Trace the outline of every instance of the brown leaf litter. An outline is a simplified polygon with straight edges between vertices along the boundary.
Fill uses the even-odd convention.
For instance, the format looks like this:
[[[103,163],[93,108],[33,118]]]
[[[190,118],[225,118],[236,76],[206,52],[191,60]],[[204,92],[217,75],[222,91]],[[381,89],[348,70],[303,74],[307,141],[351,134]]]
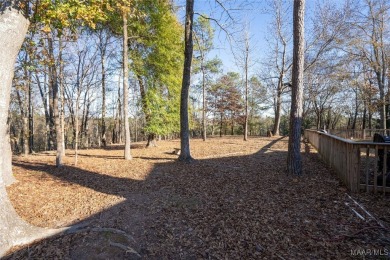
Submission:
[[[251,138],[245,143],[241,137],[221,138],[210,138],[205,142],[196,139],[191,141],[192,156],[198,160],[190,164],[178,162],[172,151],[180,146],[179,141],[161,141],[156,148],[144,149],[142,144],[133,144],[131,161],[124,161],[122,146],[111,146],[107,149],[80,150],[78,167],[73,166],[74,154],[68,149],[64,167],[56,168],[53,164],[55,158],[52,152],[41,153],[25,157],[15,157],[13,170],[18,182],[7,189],[18,215],[33,225],[45,227],[61,227],[69,225],[83,223],[86,228],[72,234],[60,235],[23,247],[14,248],[8,259],[54,259],[274,259],[352,259],[358,250],[379,250],[390,255],[390,217],[389,196],[361,194],[350,194],[352,198],[365,207],[372,217],[366,214],[348,198],[346,189],[318,157],[314,149],[306,144],[302,144],[304,175],[299,177],[286,175],[287,138]]]

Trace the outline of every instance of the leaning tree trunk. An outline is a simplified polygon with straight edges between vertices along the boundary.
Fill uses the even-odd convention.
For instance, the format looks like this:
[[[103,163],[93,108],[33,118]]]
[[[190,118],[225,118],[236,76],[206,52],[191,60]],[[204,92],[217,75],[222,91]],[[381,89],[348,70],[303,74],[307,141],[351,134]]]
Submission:
[[[29,22],[22,14],[12,7],[0,10],[0,87],[0,144],[5,144],[10,140],[7,140],[7,122],[10,94],[13,76],[14,64],[16,58],[27,31]],[[0,207],[1,211],[0,218],[0,258],[4,256],[9,248],[16,245],[28,243],[34,240],[48,235],[51,231],[46,229],[33,227],[28,224],[19,218],[8,197],[5,187],[5,179],[2,172],[0,175]],[[3,145],[0,145],[0,169],[2,170],[10,166],[10,161],[3,158],[7,148]],[[12,0],[5,3],[3,1],[3,7],[8,4],[12,4]]]
[[[124,154],[125,160],[131,160],[132,158],[130,151],[130,131],[128,115],[128,83],[129,77],[128,54],[128,45],[127,22],[127,15],[125,11],[123,11],[123,16],[122,14],[123,22],[123,76],[123,106],[124,116],[125,138],[125,147]]]
[[[181,152],[178,160],[182,161],[189,162],[193,160],[190,153],[189,130],[189,126],[188,103],[189,93],[191,74],[191,66],[193,51],[193,34],[192,36],[194,0],[187,0],[186,3],[185,33],[185,42],[184,61],[183,76],[181,93],[180,102],[180,123],[181,145]]]
[[[294,46],[293,59],[292,82],[292,98],[291,102],[290,125],[288,149],[287,167],[288,173],[298,175],[302,174],[302,165],[300,149],[301,130],[302,124],[303,100],[303,82],[304,60],[304,22],[305,0],[294,0],[294,17],[293,21],[294,33]]]

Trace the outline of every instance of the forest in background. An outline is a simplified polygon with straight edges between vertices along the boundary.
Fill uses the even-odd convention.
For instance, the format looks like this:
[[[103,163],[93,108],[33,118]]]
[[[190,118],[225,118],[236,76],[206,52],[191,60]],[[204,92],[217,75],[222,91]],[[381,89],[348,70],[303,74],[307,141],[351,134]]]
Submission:
[[[64,148],[100,146],[112,143],[122,143],[124,138],[123,61],[123,27],[120,15],[114,10],[109,18],[92,28],[76,23],[67,25],[60,19],[45,23],[33,23],[18,56],[13,83],[9,120],[9,130],[14,154],[56,149],[55,112],[54,96],[58,96],[58,110]],[[269,130],[275,135],[287,135],[289,131],[289,117],[291,90],[292,48],[292,5],[291,1],[273,0],[268,2],[273,23],[266,25],[269,32],[266,39],[269,49],[257,50],[250,37],[257,32],[246,29],[248,25],[240,24],[241,32],[230,31],[208,14],[195,14],[194,33],[194,53],[192,71],[193,76],[190,93],[190,133],[193,138],[209,135],[244,135],[246,117],[248,117],[248,135],[266,135]],[[346,1],[342,4],[328,1],[318,2],[314,13],[306,18],[303,120],[303,128],[349,129],[386,128],[389,106],[389,5],[387,1],[365,1]],[[129,73],[128,86],[129,93],[128,106],[131,140],[148,140],[150,145],[157,138],[179,138],[179,102],[183,65],[183,28],[177,6],[171,1],[135,1],[127,21]],[[227,39],[231,41],[237,68],[235,72],[223,71],[222,60],[211,55],[215,30],[225,30]],[[266,52],[267,60],[260,60],[256,57],[259,52]],[[254,9],[256,3],[250,3]]]
[[[323,180],[323,173],[332,178],[330,169],[320,170],[318,160],[312,160],[310,145],[300,140],[303,128],[387,128],[389,101],[389,33],[388,29],[389,1],[356,0],[337,2],[321,1],[305,15],[305,0],[284,1],[268,1],[267,11],[273,18],[266,38],[269,48],[258,50],[253,43],[249,23],[242,24],[238,12],[255,8],[259,1],[212,1],[220,13],[201,14],[194,7],[195,0],[186,0],[184,18],[182,22],[183,9],[174,1],[132,0],[4,0],[0,4],[0,142],[0,206],[5,214],[0,214],[0,257],[13,246],[25,244],[57,234],[65,238],[78,227],[72,223],[58,223],[62,228],[49,229],[34,227],[18,216],[7,190],[14,191],[18,198],[24,197],[16,190],[26,184],[27,195],[34,177],[61,180],[60,186],[71,187],[73,182],[91,190],[116,194],[129,203],[137,196],[132,188],[140,188],[140,205],[148,201],[148,195],[142,187],[150,188],[152,193],[160,189],[168,199],[177,194],[180,199],[191,194],[184,183],[172,184],[170,177],[177,173],[193,190],[192,196],[209,195],[208,190],[221,191],[217,199],[223,199],[210,207],[225,215],[230,209],[221,207],[231,201],[230,191],[241,195],[255,190],[256,203],[244,206],[253,217],[253,206],[263,205],[260,200],[268,199],[272,204],[283,195],[288,199],[279,205],[292,205],[299,213],[310,214],[309,195],[298,195],[303,190],[293,183],[312,187],[319,200],[311,201],[322,206],[323,191],[308,183],[318,177]],[[237,66],[236,70],[223,71],[223,57],[213,57],[213,38],[218,30],[225,33]],[[332,240],[355,239],[360,232],[373,229],[388,232],[388,228],[370,214],[367,221],[352,208],[362,223],[355,223],[358,228],[364,225],[357,233],[335,235]],[[203,206],[196,208],[184,205],[183,209],[201,213],[199,220],[225,253],[226,245],[214,231],[222,230],[203,217],[209,215]],[[340,224],[350,227],[348,203],[340,200],[347,217],[340,222],[336,200],[329,198],[328,202],[338,220],[331,227],[340,232]],[[148,146],[155,146],[158,139],[180,137],[180,141],[161,142],[162,146],[150,150],[133,144],[134,156],[132,160],[130,140],[145,140]],[[299,222],[289,221],[277,227],[298,227],[300,234],[309,237],[311,241],[321,241],[300,229],[311,221]],[[275,207],[276,213],[255,218],[254,227],[262,220],[272,220],[286,215],[285,208]],[[213,153],[208,147],[228,152],[226,160],[203,161]],[[275,185],[271,197],[264,193],[262,178],[273,179]],[[126,224],[114,232],[129,233],[127,217],[133,217],[132,204],[124,204],[129,213],[125,214]],[[328,188],[327,195],[337,193],[337,181],[328,181],[329,186],[315,180],[319,186]],[[194,151],[198,163],[192,163],[189,137],[203,137],[191,143],[200,145]],[[323,222],[320,216],[327,216],[320,207],[313,212],[315,226]],[[247,156],[232,156],[250,147],[260,151]],[[114,221],[120,220],[112,205],[95,210],[115,214]],[[288,134],[289,138],[280,137],[254,138],[248,142],[248,136],[265,134],[278,136]],[[346,159],[342,166],[360,168],[358,160]],[[109,177],[103,168],[112,165],[121,169]],[[238,138],[214,138],[205,142],[210,135],[243,135]],[[144,221],[150,216],[164,218],[170,214],[146,214],[138,219]],[[125,146],[117,146],[79,151],[79,148],[102,147],[122,142]],[[265,249],[254,243],[249,254],[257,254]],[[162,147],[180,144],[180,149],[175,148],[175,155]],[[103,223],[87,224],[86,229],[93,231]],[[272,243],[281,241],[274,231],[261,234],[272,234]],[[143,180],[133,179],[132,170],[139,174],[142,169]],[[48,194],[63,197],[57,187],[48,185],[50,189],[59,191]],[[109,242],[128,253],[132,248]],[[375,245],[387,245],[386,241],[378,236]],[[215,180],[224,185],[227,190],[215,188]],[[140,248],[142,255],[155,254],[147,249]],[[235,178],[251,184],[245,189]],[[168,228],[160,233],[175,238]],[[12,157],[11,146],[15,152],[26,156]],[[264,60],[257,57],[260,52],[269,55]],[[17,180],[24,182],[18,184],[12,172],[13,161]],[[293,196],[282,192],[289,186]],[[57,152],[33,153],[41,150],[53,150]],[[177,218],[171,227],[184,222]],[[162,164],[173,161],[165,171]],[[74,221],[86,220],[73,214]],[[207,181],[207,186],[197,185],[195,179],[201,183]],[[46,203],[55,208],[60,203]],[[53,160],[55,153],[55,164],[41,159]],[[192,241],[188,253],[197,242]],[[74,175],[81,170],[81,179]],[[199,251],[206,259],[211,256]],[[374,181],[378,176],[374,166]],[[337,196],[345,193],[344,186]],[[33,213],[35,208],[25,204]],[[366,180],[370,173],[366,166]],[[375,144],[377,158],[379,145]],[[230,145],[240,143],[236,149]],[[365,155],[369,159],[369,146]],[[370,219],[377,223],[371,227]],[[166,185],[159,184],[160,177]],[[92,206],[87,200],[83,205]]]

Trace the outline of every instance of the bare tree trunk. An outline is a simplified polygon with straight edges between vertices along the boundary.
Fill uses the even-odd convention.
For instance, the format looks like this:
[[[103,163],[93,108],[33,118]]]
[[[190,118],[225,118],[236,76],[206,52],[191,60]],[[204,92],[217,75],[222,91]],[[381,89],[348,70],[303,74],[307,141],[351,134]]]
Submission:
[[[371,110],[369,108],[368,117],[368,128],[371,129],[372,129],[372,114],[373,114]]]
[[[123,21],[123,109],[125,133],[125,147],[124,154],[125,160],[131,160],[132,158],[130,151],[130,131],[128,115],[128,83],[129,77],[128,54],[128,45],[127,22],[127,15],[124,10],[122,15]]]
[[[51,70],[50,66],[47,66],[47,71],[45,71],[45,85],[49,87],[48,88],[47,94],[49,102],[49,128],[48,149],[52,151],[55,147],[55,143],[54,145],[55,139],[55,129],[54,108],[54,104],[53,106],[54,97],[52,84],[51,77]],[[48,56],[47,58],[54,61],[54,57]],[[50,53],[50,49],[48,52]]]
[[[32,96],[32,92],[31,83],[29,83],[28,86],[28,134],[29,140],[28,145],[29,149],[29,153],[32,154],[34,150],[34,123],[33,118],[34,120],[33,111]],[[29,72],[29,81],[31,81],[31,72]]]
[[[220,121],[220,132],[219,130],[220,133],[220,137],[222,137],[223,125],[223,115],[221,112]]]
[[[324,129],[330,129],[332,115],[331,114],[331,108],[328,108],[327,111],[327,119],[324,126]]]
[[[356,129],[357,118],[358,114],[359,104],[358,95],[358,91],[356,88],[355,95],[355,108],[352,124],[352,129]]]
[[[45,126],[46,132],[46,139],[45,150],[48,149],[49,149],[49,145],[50,141],[49,142],[50,136],[49,138],[50,132],[50,116],[47,102],[46,89],[46,72],[45,75],[45,80],[42,84],[39,78],[38,73],[39,72],[35,71],[36,75],[36,77],[35,77],[37,85],[38,85],[40,94],[44,108],[45,116],[45,120],[46,128]]]
[[[246,32],[245,39],[245,114],[244,133],[244,141],[247,141],[248,139],[248,127],[249,113],[249,109],[248,102],[249,104],[248,95],[249,88],[248,85],[248,76],[249,56],[249,37],[248,32]]]
[[[76,100],[75,117],[75,130],[74,134],[75,142],[74,146],[75,154],[75,159],[74,163],[76,167],[77,166],[78,160],[78,153],[79,135],[79,99],[79,92]]]
[[[292,98],[291,103],[290,126],[289,141],[288,146],[287,169],[289,174],[302,175],[302,165],[300,149],[301,130],[302,124],[303,100],[303,82],[304,60],[304,24],[305,0],[294,0],[294,18],[293,20],[294,36],[293,69],[292,74]]]
[[[192,29],[193,25],[194,5],[194,0],[186,0],[186,7],[185,30],[185,40],[184,61],[183,76],[181,93],[180,102],[180,123],[181,145],[181,152],[179,158],[180,161],[191,162],[193,159],[190,153],[189,130],[188,100],[189,96],[189,92],[191,76],[191,67],[193,51],[193,33]]]
[[[278,71],[278,80],[276,92],[274,113],[275,111],[275,118],[272,133],[275,137],[280,135],[281,112],[282,110],[282,95],[285,91],[283,82],[285,74],[290,69],[291,65],[286,56],[287,50],[287,46],[289,41],[286,37],[285,33],[283,32],[286,22],[283,17],[283,13],[282,2],[278,0],[273,2],[275,15],[275,33],[277,36],[277,40],[276,49],[275,64]],[[279,62],[279,54],[281,57]]]
[[[317,103],[319,102],[314,101],[313,104],[314,110],[316,117],[316,129],[321,129],[321,119],[323,111],[322,112],[321,102]]]
[[[277,93],[276,97],[275,112],[275,119],[272,134],[275,136],[279,136],[280,134],[279,128],[280,129],[281,114],[282,96],[281,98],[282,92],[282,78],[279,78],[278,83]]]
[[[135,142],[138,142],[138,119],[136,115],[135,120],[135,128],[134,133],[135,131],[135,138],[134,136]]]
[[[107,143],[106,142],[106,127],[105,123],[106,109],[106,90],[105,79],[106,75],[105,66],[105,51],[106,50],[102,49],[101,54],[101,59],[102,79],[102,109],[101,128],[101,142],[104,147],[106,147]]]
[[[386,59],[387,55],[386,51],[385,30],[386,26],[386,18],[384,17],[386,12],[382,5],[381,1],[366,1],[367,6],[369,10],[369,15],[367,18],[371,21],[369,25],[372,29],[370,37],[370,42],[372,50],[371,55],[372,55],[369,61],[376,75],[379,92],[380,99],[378,103],[378,107],[380,116],[380,126],[383,130],[387,128],[387,116],[386,109],[387,103],[385,90],[386,86],[385,85],[387,72],[388,60]],[[382,7],[378,9],[374,6],[376,2],[380,3]],[[383,1],[384,4],[387,1]]]
[[[203,106],[202,113],[202,128],[203,126],[202,135],[203,141],[206,141],[207,135],[207,129],[206,112],[206,108],[207,110],[206,103],[206,86],[205,79],[206,81],[205,74],[206,74],[204,66],[202,65],[202,78],[203,76],[202,83],[202,102]],[[202,63],[203,65],[203,56],[202,57]],[[203,53],[201,54],[203,55]]]
[[[120,87],[121,83],[119,79],[118,84],[118,94],[117,105],[115,115],[113,133],[113,143],[121,143],[122,139],[121,135],[122,123],[122,119],[121,121],[122,115],[121,94],[120,89]]]
[[[248,125],[249,117],[248,100],[248,84],[247,73],[246,76],[246,81],[245,100],[245,115],[244,132],[244,141],[247,141],[248,139]]]
[[[81,92],[81,88],[80,83],[81,85],[80,74],[81,64],[81,60],[80,57],[78,61],[77,72],[77,76],[76,87],[77,89],[75,107],[74,118],[74,148],[75,156],[74,165],[77,166],[78,162],[78,156],[79,136],[79,112],[80,108],[79,105]]]
[[[23,132],[22,136],[23,148],[23,153],[26,157],[28,155],[29,151],[29,135],[28,120],[28,116],[26,111],[25,114],[23,116]]]
[[[28,133],[28,117],[26,105],[27,105],[26,102],[25,97],[23,97],[18,89],[17,88],[16,92],[19,105],[20,109],[20,113],[22,118],[21,139],[22,151],[24,156],[28,155],[29,150],[28,143],[28,138],[29,140]]]
[[[367,115],[367,103],[365,100],[363,103],[364,106],[362,118],[362,128],[363,130],[366,129]]]
[[[88,122],[89,118],[91,101],[90,100],[90,96],[88,92],[90,90],[87,90],[86,93],[84,100],[84,107],[82,121],[82,132],[81,130],[82,137],[83,141],[84,139],[83,145],[85,148],[89,148],[89,127]]]
[[[15,9],[13,1],[5,1],[0,12],[0,79],[0,144],[5,144],[10,141],[7,138],[7,122],[11,88],[14,68],[14,63],[23,41],[28,28],[28,21],[20,12]],[[0,219],[0,258],[4,257],[7,250],[13,246],[26,243],[43,236],[47,235],[48,231],[44,229],[36,228],[31,226],[18,217],[8,197],[5,187],[5,182],[3,169],[10,166],[10,161],[4,159],[4,154],[6,151],[5,145],[0,145],[0,153],[2,157],[0,160],[0,168],[2,172],[0,175],[0,206],[1,210]]]
[[[114,119],[113,117],[113,125],[112,136],[112,140],[111,140],[113,144],[117,143],[117,133],[118,117],[118,111],[115,107],[113,110]],[[120,86],[118,86],[118,93],[120,90]]]
[[[60,116],[61,132],[61,136],[62,146],[63,156],[65,156],[66,147],[65,146],[65,113],[64,108],[65,104],[64,93],[64,86],[63,81],[64,77],[63,73],[63,69],[62,50],[63,52],[62,40],[60,36],[59,41],[59,74],[60,84],[59,82],[60,90],[60,95],[61,99],[60,106]]]
[[[61,168],[64,154],[62,138],[59,105],[59,90],[58,77],[54,62],[49,65],[49,78],[53,93],[53,111],[55,128],[56,138],[56,166]],[[48,35],[48,41],[49,55],[53,58],[54,56],[54,52],[52,35],[50,32]]]
[[[378,83],[379,92],[380,96],[379,109],[381,129],[386,129],[386,100],[384,86],[380,72],[376,72],[377,79]]]
[[[5,186],[8,186],[16,182],[16,180],[12,173],[12,151],[11,147],[9,131],[7,131],[5,139],[4,148],[2,155],[3,163],[2,172],[4,180]]]
[[[101,61],[101,65],[102,87],[102,106],[101,125],[101,129],[99,139],[99,144],[101,144],[104,148],[107,144],[106,129],[106,119],[105,121],[106,113],[106,53],[108,41],[108,37],[104,29],[103,29],[98,32],[99,42],[99,48]]]
[[[29,92],[31,88],[31,78],[29,77],[29,73],[26,66],[24,66],[24,77],[25,83],[23,89],[24,94],[23,97],[20,93],[18,89],[17,91],[17,95],[19,103],[22,119],[22,141],[23,153],[25,156],[28,155],[29,151],[30,151],[29,146],[29,126],[28,122],[29,118],[29,112],[28,114],[30,102],[29,101]],[[27,66],[28,63],[28,56],[27,51],[26,49],[25,54],[24,62]]]

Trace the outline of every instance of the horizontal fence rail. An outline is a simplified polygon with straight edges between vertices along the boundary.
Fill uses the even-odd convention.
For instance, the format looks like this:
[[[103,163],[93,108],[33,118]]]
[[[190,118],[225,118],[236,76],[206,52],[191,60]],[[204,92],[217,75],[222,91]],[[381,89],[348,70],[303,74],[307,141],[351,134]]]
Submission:
[[[316,149],[324,161],[333,168],[341,181],[353,192],[357,192],[364,189],[368,192],[390,192],[390,169],[389,165],[390,157],[390,143],[379,143],[368,141],[361,141],[357,142],[328,133],[321,132],[316,130],[305,130],[305,139],[309,141]]]
[[[329,129],[328,128],[327,133],[338,136],[339,137],[347,139],[364,140],[372,140],[373,137],[375,133],[377,133],[383,135],[390,135],[390,129],[359,129],[361,130],[353,129]]]

